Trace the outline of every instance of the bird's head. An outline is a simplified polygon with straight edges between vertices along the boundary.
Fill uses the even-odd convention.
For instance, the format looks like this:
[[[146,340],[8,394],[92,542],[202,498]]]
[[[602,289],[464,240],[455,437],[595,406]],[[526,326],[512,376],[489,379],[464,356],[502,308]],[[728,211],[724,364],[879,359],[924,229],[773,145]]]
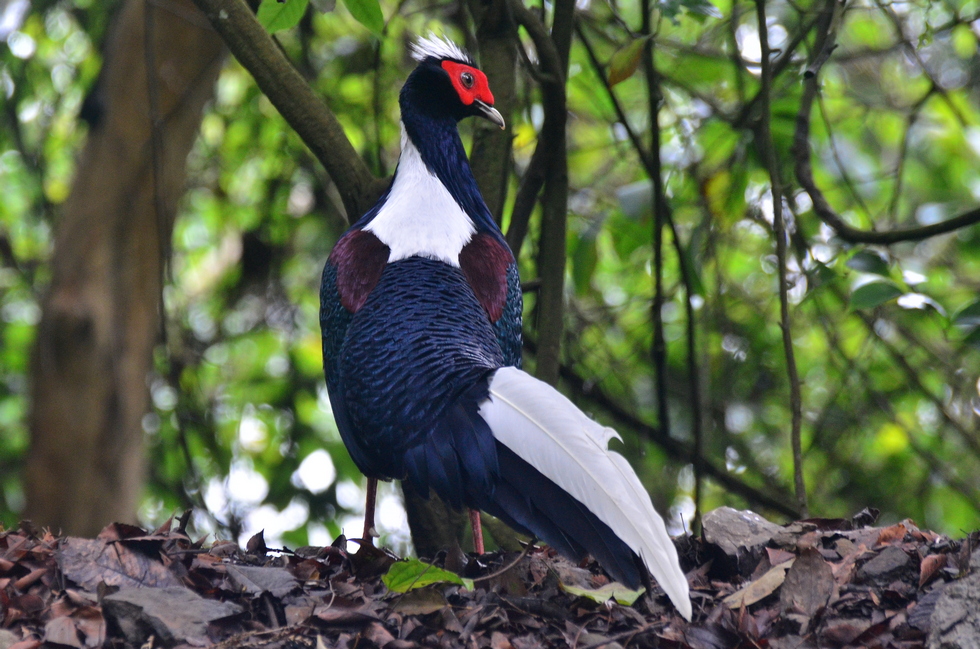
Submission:
[[[451,118],[457,121],[469,116],[481,116],[503,128],[505,124],[503,117],[493,106],[494,100],[485,74],[477,68],[469,55],[449,40],[433,36],[419,39],[412,47],[412,56],[420,63],[406,81],[399,98],[403,115],[413,113],[419,117],[437,119]]]

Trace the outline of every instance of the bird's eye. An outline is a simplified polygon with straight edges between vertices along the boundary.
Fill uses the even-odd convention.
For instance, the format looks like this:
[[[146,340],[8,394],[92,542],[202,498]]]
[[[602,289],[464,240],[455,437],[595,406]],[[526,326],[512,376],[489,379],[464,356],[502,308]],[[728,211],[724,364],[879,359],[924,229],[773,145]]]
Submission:
[[[460,79],[464,87],[468,89],[473,87],[474,81],[474,76],[469,72],[464,72],[460,75]]]

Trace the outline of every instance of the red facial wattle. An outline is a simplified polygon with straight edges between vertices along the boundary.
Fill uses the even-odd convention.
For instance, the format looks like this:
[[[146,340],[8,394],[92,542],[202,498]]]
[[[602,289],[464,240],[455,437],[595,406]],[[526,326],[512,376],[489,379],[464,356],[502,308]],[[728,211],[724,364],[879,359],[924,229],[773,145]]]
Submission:
[[[492,107],[494,100],[488,84],[487,78],[483,72],[471,66],[453,61],[446,60],[440,64],[449,75],[451,81],[462,103],[467,106],[472,105],[474,101],[478,100]],[[467,78],[473,80],[467,85]]]

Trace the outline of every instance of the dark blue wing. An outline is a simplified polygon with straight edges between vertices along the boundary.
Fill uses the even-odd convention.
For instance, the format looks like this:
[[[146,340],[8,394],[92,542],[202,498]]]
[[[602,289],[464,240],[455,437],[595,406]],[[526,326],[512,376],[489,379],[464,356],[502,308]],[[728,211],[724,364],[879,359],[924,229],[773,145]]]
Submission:
[[[323,269],[320,292],[320,321],[324,370],[328,386],[335,381],[338,368],[338,361],[344,338],[353,315],[343,307],[337,285],[337,268],[328,260]]]
[[[502,352],[505,366],[522,367],[522,324],[523,298],[518,271],[516,263],[510,263],[507,268],[507,292],[505,305],[501,316],[494,325],[496,336]]]
[[[324,370],[328,392],[335,420],[342,439],[357,467],[367,476],[377,477],[379,472],[370,455],[365,453],[358,442],[356,429],[351,423],[346,404],[343,398],[340,380],[340,357],[347,331],[354,315],[343,306],[337,284],[337,269],[329,260],[325,265],[322,276],[320,295],[320,319]]]
[[[424,494],[429,486],[452,505],[480,506],[492,493],[497,473],[497,459],[493,435],[477,412],[479,402],[486,398],[488,374],[505,363],[495,331],[460,269],[432,259],[413,257],[388,264],[377,286],[351,320],[339,355],[337,390],[352,432],[352,457],[362,454],[375,470],[374,477],[410,479]]]

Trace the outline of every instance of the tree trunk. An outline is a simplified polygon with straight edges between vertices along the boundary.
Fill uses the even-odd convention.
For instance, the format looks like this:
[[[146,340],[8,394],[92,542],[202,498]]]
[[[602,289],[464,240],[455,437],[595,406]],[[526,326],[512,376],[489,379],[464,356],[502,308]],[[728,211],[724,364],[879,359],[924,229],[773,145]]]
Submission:
[[[498,225],[502,219],[512,163],[513,114],[516,98],[516,67],[517,63],[516,28],[507,10],[506,0],[470,0],[468,5],[474,18],[479,46],[481,68],[487,76],[495,99],[495,108],[505,117],[506,127],[504,131],[484,120],[476,120],[471,166],[485,201]],[[515,256],[520,252],[515,250]]]
[[[133,521],[144,482],[142,420],[149,408],[147,378],[152,368],[152,352],[162,329],[162,286],[176,209],[184,188],[185,160],[198,132],[203,105],[211,98],[223,56],[222,41],[189,0],[174,0],[161,4],[130,0],[121,6],[104,53],[104,68],[85,115],[92,127],[79,161],[75,182],[58,225],[51,264],[52,282],[42,302],[42,316],[32,357],[31,447],[26,466],[27,516],[37,523],[77,535],[94,535],[109,521]]]

